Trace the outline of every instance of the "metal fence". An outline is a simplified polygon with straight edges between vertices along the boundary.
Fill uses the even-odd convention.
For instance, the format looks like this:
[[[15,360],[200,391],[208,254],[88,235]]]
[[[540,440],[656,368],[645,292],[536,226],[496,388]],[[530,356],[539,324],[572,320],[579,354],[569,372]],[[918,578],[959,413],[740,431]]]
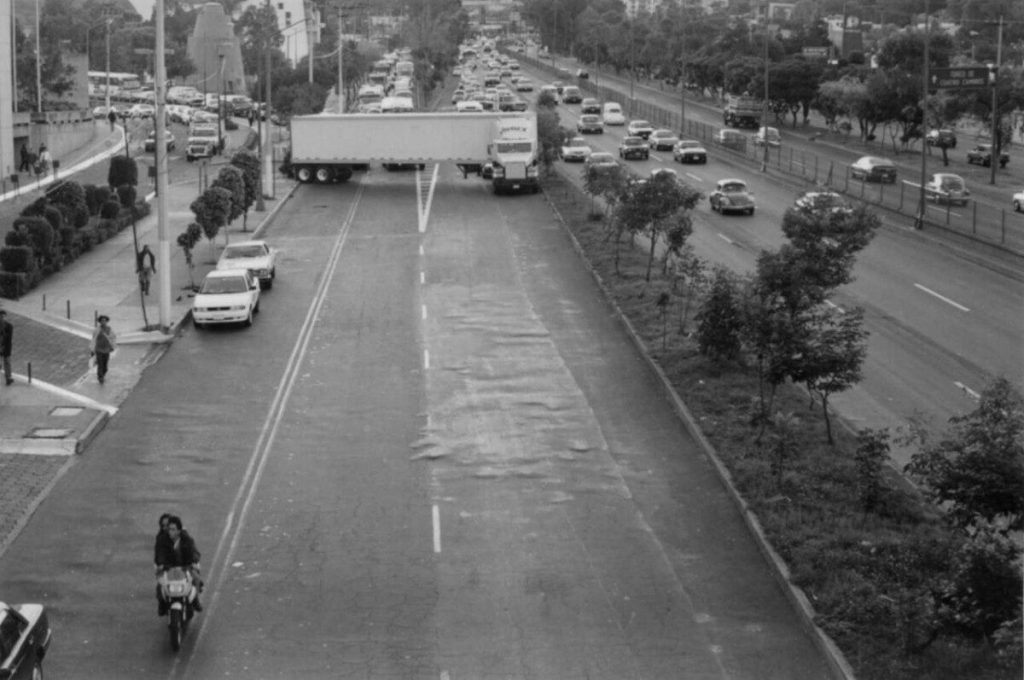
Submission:
[[[851,198],[915,219],[920,208],[920,188],[916,182],[901,181],[894,184],[870,183],[852,179],[849,166],[815,154],[784,147],[769,149],[767,168],[780,174],[841,193]],[[982,204],[972,200],[965,207],[926,202],[923,226],[940,227],[1024,256],[1024,216],[1014,213],[1011,209]],[[690,119],[683,121],[681,112],[628,96],[619,89],[598,84],[588,79],[573,79],[583,92],[602,101],[612,100],[620,102],[631,118],[648,120],[652,125],[681,131],[682,136],[699,140],[719,153],[732,155],[735,160],[759,166],[765,162],[764,148],[750,143],[744,143],[734,148],[715,143],[715,133],[722,127]],[[521,53],[510,55],[534,69],[550,75],[554,79],[565,78],[565,72],[550,64]]]

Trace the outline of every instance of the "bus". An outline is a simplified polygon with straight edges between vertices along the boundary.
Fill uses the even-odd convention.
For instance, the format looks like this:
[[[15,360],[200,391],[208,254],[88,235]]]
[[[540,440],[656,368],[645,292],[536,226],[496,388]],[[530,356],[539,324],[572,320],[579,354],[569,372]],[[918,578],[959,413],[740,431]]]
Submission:
[[[407,77],[412,78],[414,74],[414,63],[411,61],[398,61],[395,66],[395,77]]]
[[[133,73],[97,71],[88,71],[88,77],[89,95],[96,97],[104,97],[107,93],[107,83],[111,84],[109,95],[113,96],[121,94],[128,95],[141,89],[142,85],[139,76]]]

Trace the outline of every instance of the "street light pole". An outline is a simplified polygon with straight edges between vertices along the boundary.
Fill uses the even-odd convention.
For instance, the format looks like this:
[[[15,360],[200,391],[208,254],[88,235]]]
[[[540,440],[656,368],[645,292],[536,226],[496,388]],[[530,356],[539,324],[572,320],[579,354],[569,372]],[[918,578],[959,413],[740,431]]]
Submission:
[[[1001,15],[998,23],[997,52],[992,79],[991,130],[990,169],[991,167],[990,184],[996,184],[996,170],[1002,147],[1002,141],[998,126],[998,80],[1001,63],[1003,28],[1003,18]]]
[[[768,167],[769,159],[769,147],[767,137],[767,130],[769,103],[769,61],[768,38],[768,9],[766,4],[764,19],[764,52],[763,56],[764,64],[764,73],[763,75],[764,83],[762,121],[762,127],[764,128],[763,145],[763,155],[762,159],[761,172],[766,172]]]
[[[171,323],[170,240],[168,231],[167,192],[167,158],[165,118],[166,92],[165,33],[164,0],[156,0],[155,13],[155,28],[156,36],[154,70],[155,86],[155,133],[156,137],[155,154],[156,176],[157,230],[158,245],[157,258],[159,265],[157,287],[159,311],[159,325],[162,331],[168,333]]]
[[[929,96],[930,24],[930,0],[925,0],[923,60],[922,75],[923,76],[921,153],[919,192],[919,204],[914,227],[919,230],[924,226],[926,204],[927,152],[928,117]]]
[[[343,50],[344,46],[343,29],[343,7],[339,1],[338,10],[338,105],[338,114],[345,113],[344,96]]]
[[[41,113],[43,109],[41,68],[41,62],[42,58],[41,49],[40,22],[40,0],[36,0],[35,5],[35,30],[36,52],[36,74],[37,96],[37,111]]]

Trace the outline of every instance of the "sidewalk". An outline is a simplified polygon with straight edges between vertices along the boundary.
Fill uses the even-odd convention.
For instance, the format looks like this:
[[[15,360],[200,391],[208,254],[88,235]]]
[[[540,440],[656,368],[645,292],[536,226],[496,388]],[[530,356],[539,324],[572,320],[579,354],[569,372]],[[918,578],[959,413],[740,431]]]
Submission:
[[[169,184],[166,198],[168,235],[171,245],[170,334],[145,330],[142,300],[135,271],[133,234],[130,228],[100,244],[17,301],[2,299],[0,304],[13,328],[12,364],[15,383],[9,386],[0,385],[0,554],[5,549],[51,487],[125,401],[147,367],[157,361],[190,314],[189,273],[176,238],[194,218],[188,207],[198,194],[198,179]],[[110,368],[104,386],[97,382],[88,352],[96,315],[109,315],[120,345],[110,359]],[[275,180],[275,199],[266,199],[266,212],[249,212],[248,233],[243,235],[241,219],[228,230],[231,239],[257,238],[297,186],[290,180],[279,176]],[[123,144],[119,128],[114,133],[99,137],[82,149],[75,165],[86,163],[91,152],[100,164],[84,172],[106,171],[105,153],[114,135]],[[157,251],[157,213],[155,209],[137,224],[138,241]],[[228,134],[228,151],[209,168],[211,181],[228,156],[244,142],[249,129],[243,125]],[[197,284],[213,266],[206,240],[198,246],[192,276]],[[159,323],[158,286],[155,279],[144,304],[150,325]],[[217,237],[218,250],[224,237]]]

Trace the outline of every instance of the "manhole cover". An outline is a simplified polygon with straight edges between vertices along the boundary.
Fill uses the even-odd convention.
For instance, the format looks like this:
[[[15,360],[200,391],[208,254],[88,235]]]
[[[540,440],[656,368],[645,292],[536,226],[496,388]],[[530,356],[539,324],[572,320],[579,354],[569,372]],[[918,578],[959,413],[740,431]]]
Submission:
[[[63,417],[71,417],[79,415],[83,410],[83,408],[77,407],[55,407],[49,415]]]
[[[40,428],[35,428],[26,436],[29,438],[48,438],[61,439],[66,437],[71,434],[71,429],[65,428],[52,428],[38,427]]]

